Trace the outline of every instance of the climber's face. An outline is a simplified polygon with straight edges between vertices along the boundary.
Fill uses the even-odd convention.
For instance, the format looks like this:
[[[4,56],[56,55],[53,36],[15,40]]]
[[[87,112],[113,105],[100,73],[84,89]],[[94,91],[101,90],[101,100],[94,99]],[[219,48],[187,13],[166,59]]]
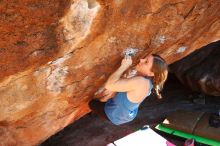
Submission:
[[[141,61],[137,64],[136,69],[138,73],[143,75],[146,76],[154,76],[154,74],[151,70],[153,65],[154,57],[151,55],[149,55],[144,58],[139,60]]]

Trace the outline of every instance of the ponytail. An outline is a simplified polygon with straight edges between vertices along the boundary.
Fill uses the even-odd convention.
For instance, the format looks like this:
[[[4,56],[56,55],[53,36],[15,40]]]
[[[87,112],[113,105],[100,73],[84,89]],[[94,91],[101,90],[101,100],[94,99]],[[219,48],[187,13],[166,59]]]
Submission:
[[[153,54],[153,58],[154,57],[152,69],[151,69],[154,74],[154,76],[152,80],[153,80],[154,92],[156,95],[158,99],[162,99],[161,91],[163,90],[163,87],[168,75],[168,66],[164,59],[163,59],[158,55]]]

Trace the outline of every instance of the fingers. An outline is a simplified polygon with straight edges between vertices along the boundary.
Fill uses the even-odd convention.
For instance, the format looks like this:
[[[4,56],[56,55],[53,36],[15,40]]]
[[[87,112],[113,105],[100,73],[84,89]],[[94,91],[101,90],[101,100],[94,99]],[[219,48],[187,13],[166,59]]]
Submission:
[[[124,59],[132,59],[132,57],[128,55],[126,55],[125,54]]]
[[[107,102],[107,99],[101,98],[103,99],[98,100],[101,102]]]
[[[113,93],[113,91],[106,89],[102,92],[105,93]]]
[[[117,93],[109,90],[107,90],[103,93],[103,97],[108,97],[113,96]]]
[[[128,69],[132,64],[132,60],[131,56],[126,55],[125,57],[124,55],[124,58],[121,63],[121,67],[122,65],[124,69]]]
[[[105,96],[101,98],[100,97],[99,101],[104,102],[105,102],[111,97],[107,96]]]
[[[104,102],[105,102],[111,98],[115,95],[115,93],[111,93],[111,94],[106,95],[99,99],[99,101]]]
[[[123,60],[121,61],[128,62],[132,62],[132,60],[131,56],[125,56]]]

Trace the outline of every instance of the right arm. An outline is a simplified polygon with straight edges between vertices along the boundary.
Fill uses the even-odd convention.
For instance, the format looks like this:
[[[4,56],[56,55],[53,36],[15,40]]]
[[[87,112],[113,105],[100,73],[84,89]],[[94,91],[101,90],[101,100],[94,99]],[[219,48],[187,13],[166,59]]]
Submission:
[[[131,66],[132,62],[132,60],[130,56],[127,56],[122,60],[121,65],[111,76],[110,74],[110,76],[105,84],[105,88],[108,90],[116,92],[120,92],[132,90],[132,88],[128,81],[130,80],[126,79],[120,79],[121,76],[124,72],[126,70]]]
[[[126,69],[124,66],[121,66],[111,75],[110,76],[105,84],[105,88],[111,91],[115,91],[115,89],[117,85],[116,85],[120,79],[121,76]]]

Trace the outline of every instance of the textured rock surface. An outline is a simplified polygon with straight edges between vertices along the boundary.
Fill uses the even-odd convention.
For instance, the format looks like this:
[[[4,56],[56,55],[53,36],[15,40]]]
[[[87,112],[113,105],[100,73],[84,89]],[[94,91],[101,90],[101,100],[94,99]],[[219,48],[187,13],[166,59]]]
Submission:
[[[143,55],[151,52],[160,54],[170,63],[182,58],[199,48],[220,39],[220,1],[214,0],[190,0],[186,1],[174,0],[136,0],[124,1],[118,0],[112,1],[78,0],[68,1],[50,0],[40,1],[30,0],[4,1],[0,1],[0,28],[1,32],[0,37],[0,81],[0,145],[34,145],[40,143],[48,137],[82,116],[89,111],[87,103],[93,96],[93,95],[104,82],[110,73],[117,68],[121,58],[121,54],[124,49],[128,47],[138,48],[139,51],[134,59],[135,61]]]
[[[182,83],[183,83],[188,87],[196,91],[205,93],[210,95],[219,96],[220,96],[220,41],[217,41],[219,42],[212,43],[194,52],[183,59],[179,61],[176,62],[170,66],[171,71],[175,73]]]

